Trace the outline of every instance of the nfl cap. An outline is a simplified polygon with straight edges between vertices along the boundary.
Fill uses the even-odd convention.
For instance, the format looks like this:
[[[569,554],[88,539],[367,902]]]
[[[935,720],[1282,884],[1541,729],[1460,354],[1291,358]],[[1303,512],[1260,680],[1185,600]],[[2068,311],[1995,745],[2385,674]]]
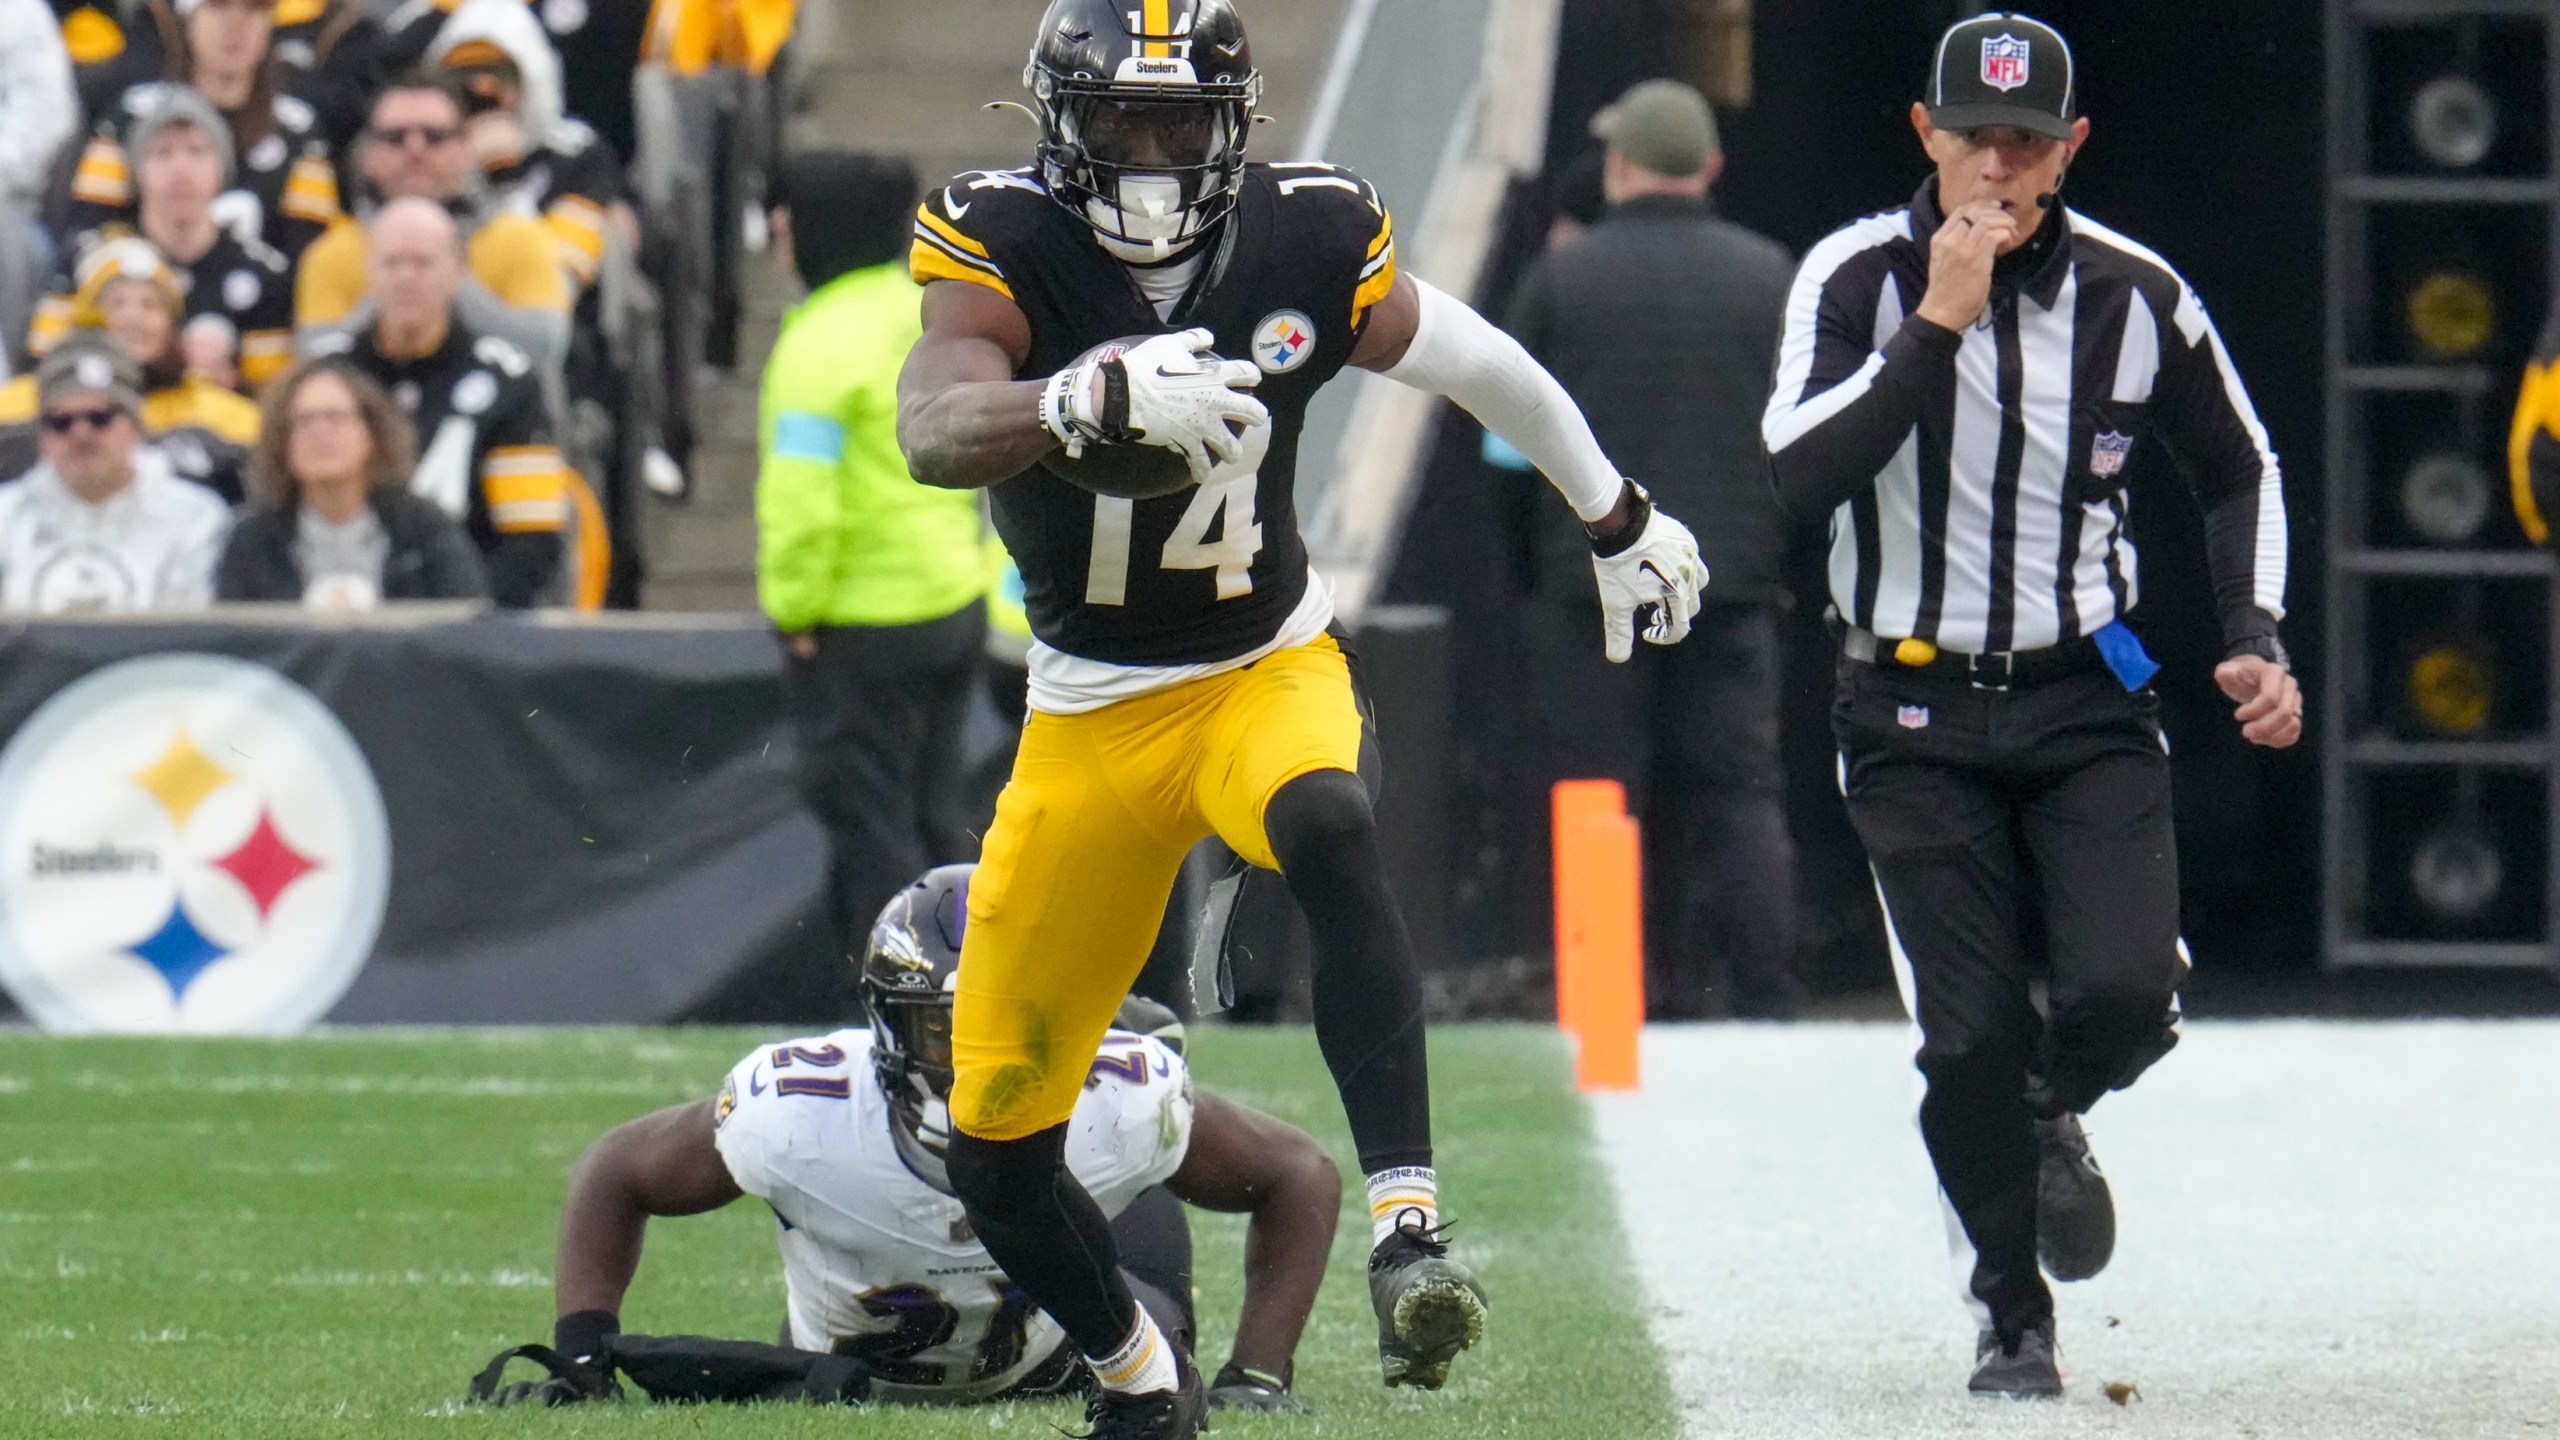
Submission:
[[[2067,141],[2077,114],[2076,76],[2073,57],[2061,34],[2043,23],[2015,12],[1998,11],[1959,22],[1944,32],[1937,48],[1927,105],[1932,126],[1951,131],[2006,125]]]

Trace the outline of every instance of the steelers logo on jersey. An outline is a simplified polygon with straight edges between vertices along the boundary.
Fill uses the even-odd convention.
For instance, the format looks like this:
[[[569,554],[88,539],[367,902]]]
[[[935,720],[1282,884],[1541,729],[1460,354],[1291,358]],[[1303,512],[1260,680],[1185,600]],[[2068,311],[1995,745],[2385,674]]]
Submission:
[[[236,311],[244,311],[255,305],[262,296],[263,284],[258,275],[251,270],[243,268],[228,272],[222,284],[223,301],[227,308]]]
[[[1263,320],[1255,333],[1252,345],[1254,361],[1267,374],[1285,373],[1305,363],[1315,352],[1316,331],[1313,322],[1303,313],[1293,309],[1274,312]]]
[[[247,168],[261,172],[273,171],[283,164],[289,152],[287,142],[282,136],[270,133],[252,147],[245,158]]]
[[[497,398],[499,387],[497,379],[487,371],[475,369],[464,376],[456,385],[451,398],[452,409],[458,414],[465,416],[477,416],[488,410]]]

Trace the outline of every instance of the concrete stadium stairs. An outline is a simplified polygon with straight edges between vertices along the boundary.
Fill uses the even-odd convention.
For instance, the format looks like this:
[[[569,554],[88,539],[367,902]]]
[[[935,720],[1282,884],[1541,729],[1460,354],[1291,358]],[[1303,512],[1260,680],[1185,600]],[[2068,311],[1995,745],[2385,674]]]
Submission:
[[[962,170],[1026,163],[1035,131],[1029,118],[1016,110],[985,110],[985,101],[1018,99],[1025,53],[1042,4],[1036,0],[809,0],[799,39],[804,111],[794,120],[790,139],[799,147],[842,146],[908,155],[928,186]],[[691,500],[675,506],[648,501],[646,609],[666,611],[754,610],[755,395],[782,314],[798,299],[798,282],[761,258],[751,266],[739,371],[706,377]],[[1273,119],[1257,129],[1251,146],[1257,159],[1290,158],[1324,74],[1345,0],[1263,0],[1247,8],[1257,62],[1267,77],[1262,111]]]

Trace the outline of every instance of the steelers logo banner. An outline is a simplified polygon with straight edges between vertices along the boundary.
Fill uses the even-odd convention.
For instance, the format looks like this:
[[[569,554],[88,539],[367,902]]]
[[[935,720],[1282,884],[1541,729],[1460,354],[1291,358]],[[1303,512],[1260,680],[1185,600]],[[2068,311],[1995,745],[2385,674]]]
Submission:
[[[267,667],[230,657],[175,653],[128,660],[95,671],[46,700],[0,752],[0,984],[46,1030],[69,1033],[294,1034],[329,1013],[370,957],[388,900],[392,848],[383,798],[363,754],[335,716],[306,690]]]

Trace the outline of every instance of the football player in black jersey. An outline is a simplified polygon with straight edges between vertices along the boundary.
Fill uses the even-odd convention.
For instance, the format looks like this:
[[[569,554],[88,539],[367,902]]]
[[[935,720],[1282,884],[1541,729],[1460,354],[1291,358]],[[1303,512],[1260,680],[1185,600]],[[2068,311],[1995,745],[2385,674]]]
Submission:
[[[900,442],[919,481],[989,491],[996,527],[1021,568],[1033,631],[1029,720],[974,885],[956,1018],[951,1177],[989,1251],[1076,1339],[1107,1389],[1097,1436],[1189,1436],[1197,1425],[1199,1382],[1119,1284],[1104,1218],[1059,1165],[1065,1127],[1093,1050],[1150,948],[1182,855],[1208,833],[1284,877],[1311,927],[1316,1028],[1368,1176],[1376,1243],[1370,1267],[1386,1383],[1436,1388],[1484,1324],[1483,1291],[1440,1241],[1417,973],[1382,867],[1367,794],[1356,774],[1362,725],[1324,580],[1312,574],[1294,516],[1294,464],[1308,400],[1347,364],[1453,398],[1540,466],[1591,530],[1611,658],[1685,636],[1706,576],[1692,536],[1610,466],[1566,393],[1522,349],[1463,304],[1397,270],[1389,216],[1369,184],[1332,165],[1243,162],[1259,80],[1233,0],[1052,0],[1024,77],[1043,130],[1036,166],[962,176],[923,204],[911,254],[926,328],[901,377]],[[1136,444],[1181,454],[1194,483],[1157,498],[1127,499],[1081,487],[1050,467]]]

